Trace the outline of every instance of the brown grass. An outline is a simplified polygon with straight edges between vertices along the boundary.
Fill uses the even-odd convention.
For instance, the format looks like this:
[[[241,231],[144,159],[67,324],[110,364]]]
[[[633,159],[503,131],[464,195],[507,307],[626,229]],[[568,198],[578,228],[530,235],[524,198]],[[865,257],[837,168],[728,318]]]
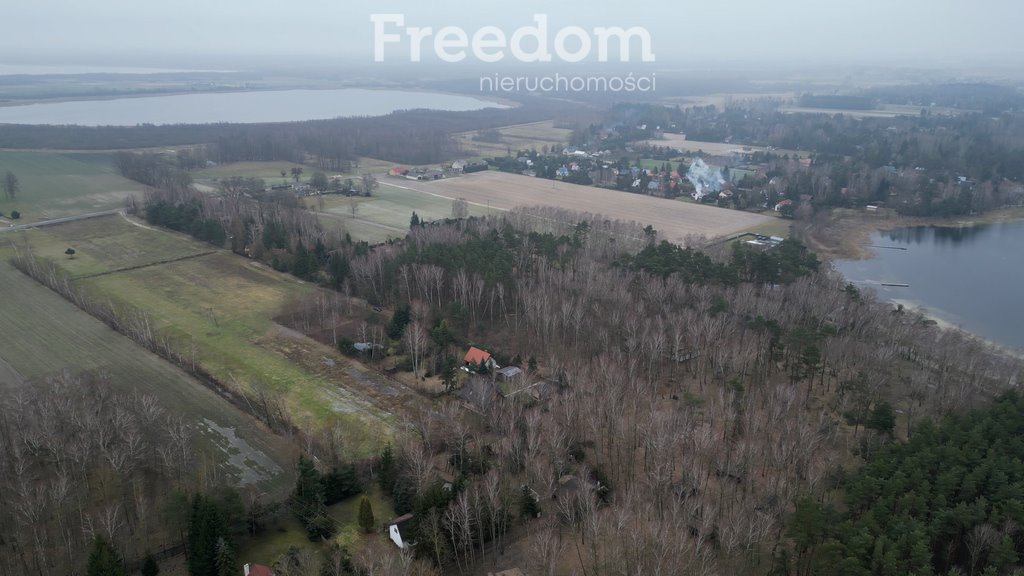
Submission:
[[[687,202],[654,197],[493,171],[470,174],[462,177],[431,182],[397,181],[387,183],[447,198],[465,198],[468,202],[502,210],[506,210],[521,206],[547,206],[602,215],[612,218],[653,226],[664,238],[674,242],[682,242],[687,236],[696,235],[714,238],[753,228],[771,221],[771,217]]]

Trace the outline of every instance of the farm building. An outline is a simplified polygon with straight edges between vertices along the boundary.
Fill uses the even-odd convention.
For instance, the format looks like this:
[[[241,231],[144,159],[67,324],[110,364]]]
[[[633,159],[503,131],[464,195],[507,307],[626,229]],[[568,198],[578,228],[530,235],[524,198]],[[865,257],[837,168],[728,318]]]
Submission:
[[[414,516],[410,513],[398,517],[394,519],[387,524],[390,539],[394,542],[397,547],[403,550],[415,544],[407,540],[408,535],[403,535],[402,530],[402,526],[409,522]]]

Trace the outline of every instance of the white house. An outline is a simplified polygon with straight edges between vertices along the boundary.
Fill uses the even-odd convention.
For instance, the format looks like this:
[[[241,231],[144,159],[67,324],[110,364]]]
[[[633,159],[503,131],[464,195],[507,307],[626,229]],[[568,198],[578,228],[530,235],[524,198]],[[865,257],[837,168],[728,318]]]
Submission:
[[[410,513],[396,518],[388,523],[389,536],[396,546],[403,550],[412,545],[413,543],[406,540],[401,531],[401,526],[413,518],[413,514]]]

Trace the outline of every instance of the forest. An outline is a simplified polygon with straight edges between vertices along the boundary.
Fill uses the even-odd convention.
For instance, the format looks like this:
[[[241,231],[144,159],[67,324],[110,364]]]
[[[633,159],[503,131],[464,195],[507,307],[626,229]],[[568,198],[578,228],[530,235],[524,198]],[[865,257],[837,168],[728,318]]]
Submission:
[[[817,563],[829,534],[814,534],[814,555],[796,527],[808,504],[838,510],[858,492],[858,465],[907,442],[925,442],[936,421],[952,410],[984,405],[992,393],[1015,385],[1022,363],[959,333],[944,331],[840,283],[796,242],[754,267],[743,250],[717,255],[645,240],[644,232],[552,210],[519,210],[503,218],[452,222],[413,229],[404,243],[378,246],[361,255],[344,245],[351,270],[343,282],[354,294],[400,311],[389,324],[364,329],[367,338],[407,360],[402,370],[449,379],[451,360],[470,344],[485,346],[494,356],[527,372],[523,383],[546,382],[541,395],[520,394],[494,383],[493,376],[465,376],[452,387],[479,391],[410,419],[411,433],[376,461],[377,481],[393,495],[395,510],[413,512],[417,555],[450,570],[468,573],[507,546],[528,548],[531,573],[639,574],[674,574],[680,565],[693,574],[835,574],[827,560]],[[333,344],[331,326],[338,313],[327,300],[316,298],[283,315],[282,322]],[[881,534],[844,553],[869,567],[865,574],[901,574],[870,563]],[[926,559],[938,574],[952,564],[936,555]],[[722,281],[717,267],[741,268]],[[442,487],[447,474],[457,478],[451,492]]]

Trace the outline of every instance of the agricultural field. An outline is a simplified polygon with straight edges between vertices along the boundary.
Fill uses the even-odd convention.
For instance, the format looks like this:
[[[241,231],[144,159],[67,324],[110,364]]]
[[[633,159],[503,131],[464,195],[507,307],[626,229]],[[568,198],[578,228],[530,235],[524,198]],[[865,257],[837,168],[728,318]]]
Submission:
[[[4,262],[0,262],[0,293],[4,294],[5,302],[0,311],[0,386],[8,395],[19,384],[18,377],[28,380],[42,379],[61,370],[107,372],[113,387],[124,394],[135,391],[156,396],[167,411],[185,419],[197,433],[197,447],[201,462],[214,462],[219,475],[233,479],[237,485],[256,484],[275,497],[285,496],[294,481],[292,451],[283,439],[259,426],[252,418],[182,371],[142,348]]]
[[[321,217],[335,223],[340,222],[342,226],[354,239],[376,243],[383,242],[390,238],[403,238],[409,229],[411,215],[415,211],[421,219],[432,220],[441,219],[452,216],[452,199],[427,194],[411,189],[406,183],[415,185],[415,181],[389,177],[381,177],[379,187],[371,197],[348,197],[333,195],[306,198],[306,204],[312,209],[319,210],[319,202],[323,199],[323,210],[319,211]],[[480,216],[498,211],[483,206],[469,205],[469,214]],[[352,214],[353,202],[356,206],[355,218]]]
[[[552,120],[508,126],[495,129],[501,134],[501,142],[480,142],[473,139],[477,135],[477,131],[460,133],[453,135],[467,156],[474,157],[484,157],[505,156],[510,147],[512,151],[534,149],[539,151],[546,146],[565,146],[569,141],[572,131],[568,129],[556,128]]]
[[[696,235],[714,238],[757,228],[776,220],[771,217],[688,202],[641,195],[501,172],[490,171],[470,174],[462,177],[430,182],[408,182],[408,188],[446,198],[464,197],[469,203],[492,209],[506,210],[519,206],[551,206],[565,209],[602,215],[612,218],[653,226],[664,239],[680,243],[689,236]]]
[[[7,217],[13,211],[19,211],[22,218],[15,223],[22,224],[80,214],[109,210],[123,206],[127,197],[133,195],[141,197],[145,189],[143,185],[122,177],[113,168],[112,153],[14,151],[0,150],[0,176],[10,170],[19,178],[20,190],[13,202],[0,195],[0,211]],[[0,219],[0,228],[10,225],[12,221]]]
[[[349,370],[357,370],[338,351],[277,325],[272,319],[296,297],[317,288],[250,260],[172,232],[140,226],[117,215],[44,228],[16,234],[16,243],[29,242],[39,257],[50,257],[79,277],[78,284],[94,296],[146,310],[160,333],[186,347],[194,346],[199,366],[230,387],[279,398],[294,423],[315,428],[333,423],[342,427],[353,456],[374,452],[389,435],[394,420],[389,408],[400,408],[405,399],[378,393]],[[63,255],[63,245],[78,246],[74,260]],[[87,241],[95,236],[103,236],[103,244]],[[149,266],[142,262],[146,257],[153,259]]]

